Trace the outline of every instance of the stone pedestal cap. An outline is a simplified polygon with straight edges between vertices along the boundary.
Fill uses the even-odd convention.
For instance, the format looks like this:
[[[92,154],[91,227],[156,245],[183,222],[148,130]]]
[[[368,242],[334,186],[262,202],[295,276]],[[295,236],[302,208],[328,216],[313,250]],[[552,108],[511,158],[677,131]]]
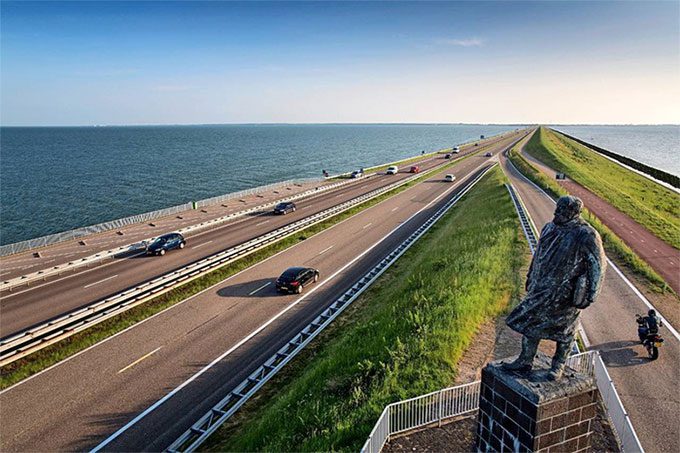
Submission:
[[[517,356],[489,363],[483,370],[483,380],[489,380],[490,378],[503,384],[521,395],[536,405],[552,400],[579,394],[596,389],[594,377],[579,372],[568,367],[564,371],[563,377],[555,381],[549,381],[546,376],[550,367],[551,359],[546,355],[539,351],[534,361],[533,370],[529,373],[518,373],[507,371],[502,368],[502,364],[513,361]]]

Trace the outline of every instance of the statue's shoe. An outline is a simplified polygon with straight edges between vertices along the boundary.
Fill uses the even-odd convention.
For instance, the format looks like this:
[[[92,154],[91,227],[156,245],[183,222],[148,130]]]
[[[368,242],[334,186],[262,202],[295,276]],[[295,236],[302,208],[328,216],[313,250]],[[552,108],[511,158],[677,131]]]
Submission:
[[[503,363],[501,367],[505,370],[521,373],[529,372],[532,368],[532,364],[517,360],[513,362],[507,363]]]

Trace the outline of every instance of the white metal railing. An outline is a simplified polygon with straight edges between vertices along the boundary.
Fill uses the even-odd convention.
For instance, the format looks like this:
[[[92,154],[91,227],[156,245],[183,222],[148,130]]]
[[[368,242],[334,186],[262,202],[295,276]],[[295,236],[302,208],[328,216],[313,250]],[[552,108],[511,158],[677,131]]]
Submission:
[[[623,452],[644,452],[638,437],[634,429],[631,421],[620,399],[614,384],[598,351],[596,351],[593,359],[594,374],[601,398],[607,410],[608,415],[616,432],[621,448]]]
[[[378,453],[392,435],[435,423],[440,422],[445,419],[475,411],[479,406],[480,380],[474,382],[444,389],[402,401],[390,404],[385,408],[361,450],[361,453]]]

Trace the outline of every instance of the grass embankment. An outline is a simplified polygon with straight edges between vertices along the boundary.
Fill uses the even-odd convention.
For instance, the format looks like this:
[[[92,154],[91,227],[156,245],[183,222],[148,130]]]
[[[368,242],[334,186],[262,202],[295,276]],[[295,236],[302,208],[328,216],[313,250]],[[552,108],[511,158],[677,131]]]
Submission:
[[[304,351],[276,376],[223,427],[209,441],[205,449],[225,451],[316,451],[359,450],[385,406],[390,403],[452,385],[458,362],[482,322],[503,312],[511,300],[517,300],[523,278],[519,270],[528,259],[528,248],[521,234],[517,217],[506,189],[501,171],[497,167],[482,180],[385,274]]]
[[[401,192],[432,175],[426,173],[412,181],[318,224],[312,226],[278,242],[174,289],[132,309],[26,357],[0,368],[0,390],[8,387],[105,339],[169,307],[179,303],[237,273],[332,226]],[[441,171],[457,164],[469,156],[439,167],[437,171]]]
[[[680,249],[680,196],[673,191],[617,164],[571,139],[542,126],[527,144],[525,151],[548,166],[560,172],[566,173],[571,179],[587,188],[645,227],[651,232],[669,244]]]
[[[594,215],[589,210],[584,209],[583,217],[598,231],[601,236],[606,253],[616,262],[638,276],[643,278],[649,283],[652,290],[658,292],[673,291],[655,271]],[[525,159],[520,152],[521,142],[511,149],[508,154],[510,160],[520,172],[554,198],[569,194],[558,183],[541,172]],[[527,146],[534,140],[533,146],[536,147],[538,130],[530,139]]]

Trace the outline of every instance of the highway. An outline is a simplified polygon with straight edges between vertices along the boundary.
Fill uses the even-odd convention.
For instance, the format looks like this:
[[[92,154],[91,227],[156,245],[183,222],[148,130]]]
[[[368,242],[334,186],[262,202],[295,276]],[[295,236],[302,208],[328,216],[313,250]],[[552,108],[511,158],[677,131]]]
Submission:
[[[163,257],[140,255],[113,260],[91,268],[84,268],[69,274],[15,289],[11,292],[6,291],[0,294],[0,309],[2,316],[0,327],[0,337],[4,338],[64,314],[119,293],[156,277],[252,239],[283,226],[379,188],[412,176],[405,166],[398,175],[375,175],[339,188],[297,201],[298,211],[282,216],[275,216],[270,211],[254,213],[233,221],[188,237],[185,250],[171,251]],[[443,155],[423,160],[420,167],[424,170],[450,162]],[[469,146],[455,158],[487,148]]]
[[[666,329],[660,329],[665,342],[660,351],[660,358],[655,361],[648,360],[646,351],[637,341],[636,313],[646,313],[648,308],[643,301],[613,267],[608,266],[601,295],[595,304],[582,312],[581,320],[592,349],[599,350],[645,450],[649,452],[680,452],[680,432],[678,422],[680,418],[680,395],[678,391],[680,354],[680,342]],[[512,167],[506,157],[501,156],[501,165],[523,200],[538,230],[553,218],[554,202],[522,176]]]
[[[156,451],[164,448],[297,332],[413,231],[469,179],[489,165],[491,159],[476,155],[358,214],[130,328],[59,364],[0,393],[0,405],[9,417],[3,417],[0,447],[1,451],[40,450],[89,450],[109,438],[104,450],[133,451]],[[321,270],[321,281],[308,288],[302,296],[275,294],[272,281],[290,265],[307,265]],[[454,184],[442,182],[443,173],[453,173],[458,177]],[[512,142],[509,136],[493,148],[494,154]]]

